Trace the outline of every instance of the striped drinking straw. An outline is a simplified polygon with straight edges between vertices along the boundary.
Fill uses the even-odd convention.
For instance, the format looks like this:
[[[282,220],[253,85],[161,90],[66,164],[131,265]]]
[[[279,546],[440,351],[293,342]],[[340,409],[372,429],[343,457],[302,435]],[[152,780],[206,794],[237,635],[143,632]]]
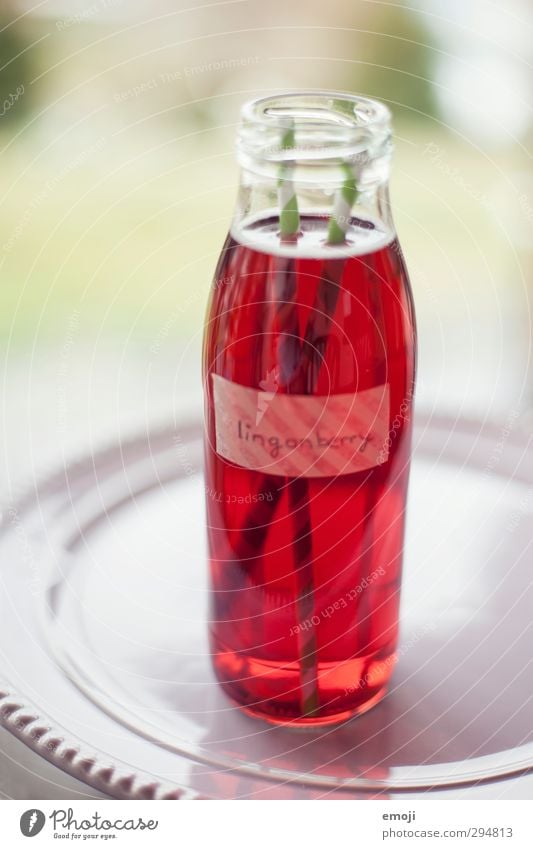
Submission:
[[[313,556],[308,484],[306,478],[298,477],[291,480],[288,491],[292,513],[294,562],[297,573],[297,616],[300,626],[298,633],[298,650],[300,662],[300,683],[302,715],[312,718],[319,710],[316,629],[312,621],[314,612]],[[341,285],[344,259],[327,257],[303,340],[299,343],[297,360],[287,374],[281,376],[280,384],[294,393],[305,393],[308,369],[312,368],[313,386],[316,384]],[[328,227],[327,244],[338,245],[344,242],[350,221],[352,208],[358,194],[356,173],[348,163],[343,163],[344,180],[336,193]],[[285,243],[297,241],[300,225],[298,202],[293,179],[293,163],[285,160],[279,168],[278,189],[280,240]],[[294,298],[296,293],[296,282],[292,258],[278,257],[276,261],[275,290],[277,303],[276,310],[277,324],[285,329],[285,337],[289,340],[293,339],[295,328]],[[272,519],[280,499],[276,497],[273,502],[252,507],[245,525],[241,549],[247,550],[247,528],[256,529],[258,525],[263,527],[262,540]],[[283,131],[281,142],[282,149],[293,149],[295,142],[294,127],[292,123]],[[319,336],[326,341],[319,352],[314,341]],[[280,367],[285,360],[281,341]]]

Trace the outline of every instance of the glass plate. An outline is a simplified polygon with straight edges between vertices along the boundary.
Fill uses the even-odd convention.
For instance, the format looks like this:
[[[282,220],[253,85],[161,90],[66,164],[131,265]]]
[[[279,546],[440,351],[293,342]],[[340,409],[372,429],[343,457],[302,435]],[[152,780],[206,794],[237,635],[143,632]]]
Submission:
[[[533,602],[530,562],[533,502],[533,457],[528,438],[521,430],[434,417],[418,417],[411,484],[398,661],[387,697],[370,712],[338,726],[304,730],[267,724],[242,713],[217,686],[211,670],[206,639],[206,565],[200,425],[177,426],[112,447],[53,476],[6,511],[0,547],[3,579],[0,694],[4,723],[17,733],[17,716],[31,720],[20,726],[27,743],[80,777],[79,761],[86,763],[83,779],[114,795],[284,798],[394,793],[476,783],[523,772],[533,766],[531,627]],[[65,738],[75,754],[65,761]]]

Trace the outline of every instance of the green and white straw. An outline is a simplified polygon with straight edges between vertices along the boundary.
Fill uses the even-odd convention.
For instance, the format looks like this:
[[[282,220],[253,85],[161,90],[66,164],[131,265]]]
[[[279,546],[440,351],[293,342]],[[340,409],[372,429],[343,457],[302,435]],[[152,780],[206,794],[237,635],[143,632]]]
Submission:
[[[353,169],[347,162],[341,166],[344,173],[344,180],[341,187],[336,192],[332,214],[329,222],[327,240],[329,244],[339,244],[345,241],[346,234],[350,221],[352,208],[358,196],[357,180]]]
[[[282,241],[293,240],[299,231],[300,221],[297,198],[292,175],[293,170],[291,162],[283,162],[280,168],[278,182],[278,193],[280,232]],[[281,141],[281,149],[288,150],[294,148],[295,139],[293,123],[291,123],[284,132]]]
[[[291,482],[289,489],[289,498],[294,518],[294,550],[298,579],[297,611],[300,622],[298,645],[300,664],[300,682],[302,714],[311,718],[319,712],[317,647],[315,627],[312,621],[314,610],[314,593],[312,539],[312,530],[309,512],[309,497],[307,481],[300,477]],[[293,179],[293,161],[284,161],[280,167],[278,181],[278,193],[280,232],[280,241],[295,242],[300,228],[300,220],[297,196]],[[344,179],[335,196],[333,212],[329,222],[327,239],[329,245],[344,243],[352,209],[358,193],[355,174],[349,164],[345,162],[342,166],[344,173]],[[323,280],[328,292],[322,293],[320,285],[317,298],[326,309],[328,323],[332,320],[341,280]],[[294,149],[295,139],[293,123],[284,130],[281,142],[282,150]],[[286,275],[292,274],[291,261],[286,259],[284,269]]]

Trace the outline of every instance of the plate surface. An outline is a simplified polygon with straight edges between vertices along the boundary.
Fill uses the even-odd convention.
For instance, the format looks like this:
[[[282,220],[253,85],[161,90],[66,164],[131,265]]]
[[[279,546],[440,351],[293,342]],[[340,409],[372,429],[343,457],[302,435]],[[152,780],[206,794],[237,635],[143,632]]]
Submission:
[[[201,430],[197,424],[178,426],[113,447],[57,473],[4,512],[1,556],[0,713],[4,724],[57,765],[116,797],[301,798],[387,794],[473,784],[520,773],[533,767],[533,664],[531,658],[533,591],[530,563],[533,531],[533,451],[524,432],[432,416],[417,419],[410,497],[398,660],[388,697],[368,713],[338,727],[304,731],[265,724],[244,714],[229,701],[213,680],[206,640],[206,566],[201,465]]]

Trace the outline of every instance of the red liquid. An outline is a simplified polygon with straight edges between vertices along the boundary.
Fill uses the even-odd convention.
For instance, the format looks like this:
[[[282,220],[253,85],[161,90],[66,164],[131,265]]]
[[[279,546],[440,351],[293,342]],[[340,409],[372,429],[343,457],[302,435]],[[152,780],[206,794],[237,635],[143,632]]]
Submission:
[[[206,401],[206,496],[211,579],[210,636],[215,672],[226,692],[249,711],[274,721],[312,723],[336,721],[369,708],[383,695],[393,670],[398,630],[398,615],[411,435],[411,409],[415,364],[415,328],[410,286],[397,241],[368,253],[329,258],[325,247],[321,258],[282,257],[241,245],[229,236],[222,252],[212,290],[205,333],[204,366]],[[247,469],[226,461],[215,452],[215,422],[210,374],[215,373],[243,386],[259,389],[278,368],[280,393],[327,395],[354,392],[390,384],[390,444],[387,462],[366,471],[329,478],[288,478]],[[303,228],[323,227],[320,219],[306,219]],[[273,227],[276,222],[263,222],[263,228]]]

